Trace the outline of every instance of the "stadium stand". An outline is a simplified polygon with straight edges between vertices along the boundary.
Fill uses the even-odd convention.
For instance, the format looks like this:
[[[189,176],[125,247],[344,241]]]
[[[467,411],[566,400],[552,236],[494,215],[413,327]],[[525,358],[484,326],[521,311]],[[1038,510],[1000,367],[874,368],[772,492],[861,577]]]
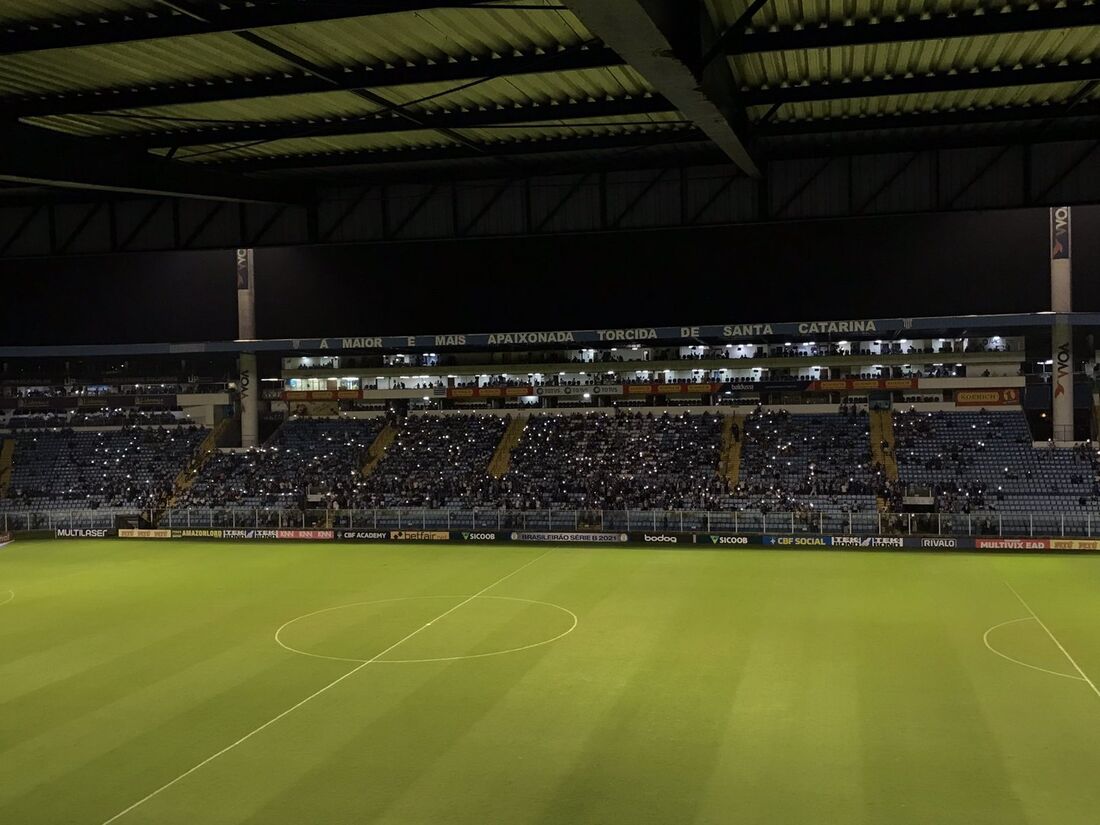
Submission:
[[[852,512],[873,510],[877,507],[876,497],[884,481],[883,470],[872,461],[868,419],[866,413],[794,415],[785,410],[757,410],[746,419],[741,456],[740,481],[726,504],[728,509],[751,510],[763,512]]]
[[[171,492],[173,480],[187,463],[207,433],[203,428],[189,426],[169,428],[128,427],[104,431],[72,430],[19,431],[11,438],[15,443],[8,496],[0,501],[0,510],[11,512],[23,510],[44,511],[73,509],[130,512],[154,508],[166,501]]]
[[[712,414],[690,415],[623,413],[616,415],[533,415],[511,457],[510,468],[496,487],[492,505],[516,509],[534,509],[554,507],[585,509],[707,509],[718,505],[727,488],[717,475],[721,450],[721,417]]]
[[[893,418],[900,478],[905,484],[930,488],[940,512],[968,513],[978,511],[1031,512],[1038,513],[1096,511],[1099,501],[1093,450],[1056,450],[1035,448],[1024,414],[1020,411],[984,412],[897,412]]]
[[[363,507],[460,507],[474,505],[483,501],[490,482],[489,464],[510,422],[510,418],[491,415],[460,414],[444,416],[409,416],[404,420],[380,462],[362,482],[357,492],[357,503]]]
[[[254,450],[214,453],[206,462],[176,503],[180,507],[218,508],[223,507],[255,507],[298,508],[307,506],[311,495],[315,497],[312,506],[329,508],[354,506],[369,448],[386,423],[382,417],[363,419],[292,419],[283,424],[265,446]]]

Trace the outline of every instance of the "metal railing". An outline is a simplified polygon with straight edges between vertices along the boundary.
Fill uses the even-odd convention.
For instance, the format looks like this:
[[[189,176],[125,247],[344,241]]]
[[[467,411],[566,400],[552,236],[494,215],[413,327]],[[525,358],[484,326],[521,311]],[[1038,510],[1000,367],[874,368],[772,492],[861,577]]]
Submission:
[[[1100,513],[1044,513],[977,512],[968,514],[944,513],[813,512],[805,513],[746,511],[529,510],[401,508],[358,510],[245,508],[192,508],[165,510],[156,521],[161,528],[251,528],[387,530],[392,529],[574,531],[643,531],[735,533],[750,534],[989,536],[1054,536],[1089,537],[1100,533]],[[0,512],[0,532],[37,530],[114,528],[122,515],[152,523],[152,513],[114,509],[30,512]]]

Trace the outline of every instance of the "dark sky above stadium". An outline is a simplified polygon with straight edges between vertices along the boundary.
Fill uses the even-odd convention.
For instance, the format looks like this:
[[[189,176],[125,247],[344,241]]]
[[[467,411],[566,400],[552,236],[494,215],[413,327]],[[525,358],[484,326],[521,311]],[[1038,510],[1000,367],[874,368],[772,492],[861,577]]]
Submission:
[[[1046,209],[607,234],[389,245],[257,250],[257,319],[261,338],[490,331],[1035,311],[1049,308]],[[230,339],[237,336],[232,252],[150,254],[0,262],[0,342],[8,345]],[[1100,310],[1100,206],[1074,209],[1075,309]]]

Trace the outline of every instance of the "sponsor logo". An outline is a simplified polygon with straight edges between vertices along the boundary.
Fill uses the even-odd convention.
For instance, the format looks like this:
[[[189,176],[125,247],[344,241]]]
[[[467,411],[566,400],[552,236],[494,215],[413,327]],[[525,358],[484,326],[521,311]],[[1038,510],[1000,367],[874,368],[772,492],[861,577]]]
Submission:
[[[12,543],[13,539],[13,534],[9,532],[0,533],[0,548],[8,544]]]
[[[977,405],[988,406],[1019,403],[1019,390],[1009,388],[1009,389],[975,390],[965,390],[957,391],[955,395],[955,402],[957,406]]]
[[[1002,538],[994,539],[976,538],[975,547],[979,549],[1029,550],[1049,549],[1050,545],[1049,539],[1012,539]]]
[[[462,539],[466,541],[497,541],[497,534],[492,532],[462,532],[461,535]]]
[[[97,529],[59,528],[54,531],[57,538],[103,538],[109,535],[110,531],[106,529]],[[120,531],[120,534],[127,531]]]
[[[1095,551],[1100,550],[1100,541],[1092,539],[1051,539],[1049,542],[1050,549],[1067,550],[1076,550]]]
[[[348,540],[371,541],[380,541],[389,539],[389,532],[385,531],[344,531],[339,535],[344,539]]]
[[[1059,345],[1055,354],[1055,358],[1057,375],[1054,396],[1059,397],[1065,394],[1066,388],[1063,382],[1066,379],[1070,372],[1071,355],[1070,350],[1070,342],[1066,341]]]
[[[831,546],[858,548],[881,547],[904,547],[904,539],[900,537],[862,536],[831,536]]]
[[[921,548],[959,548],[958,540],[953,538],[922,538],[920,544]]]
[[[509,537],[514,541],[558,543],[615,543],[626,542],[629,537],[625,534],[569,532],[512,532]]]
[[[168,529],[121,529],[117,532],[119,537],[124,538],[157,539],[166,539],[172,537],[172,531]]]
[[[1051,260],[1070,259],[1070,219],[1071,213],[1069,207],[1063,206],[1050,209],[1051,227]]]
[[[273,537],[279,539],[302,540],[330,540],[334,538],[335,534],[333,530],[278,530]],[[250,531],[254,533],[270,532],[272,531]]]
[[[864,547],[870,547],[871,537],[843,536],[836,536],[831,539],[832,546],[857,548]]]
[[[779,546],[831,546],[833,537],[825,536],[809,537],[795,536],[764,536],[764,543]]]
[[[227,529],[222,532],[223,537],[227,539],[243,539],[247,540],[266,539],[273,539],[280,538],[279,531],[273,530],[233,529]]]
[[[219,539],[223,538],[223,531],[219,529],[205,529],[190,528],[186,529],[173,529],[171,532],[172,538],[212,538]]]
[[[250,287],[250,256],[251,250],[247,249],[236,249],[236,281],[238,290],[248,290]]]
[[[665,534],[643,534],[643,541],[649,543],[679,543],[680,541],[679,537]]]
[[[709,537],[712,544],[717,545],[745,545],[749,544],[749,540],[747,536],[737,536],[715,535],[711,534]]]
[[[446,531],[413,531],[406,530],[402,531],[390,531],[389,535],[391,540],[404,541],[446,541],[450,539],[450,533]]]

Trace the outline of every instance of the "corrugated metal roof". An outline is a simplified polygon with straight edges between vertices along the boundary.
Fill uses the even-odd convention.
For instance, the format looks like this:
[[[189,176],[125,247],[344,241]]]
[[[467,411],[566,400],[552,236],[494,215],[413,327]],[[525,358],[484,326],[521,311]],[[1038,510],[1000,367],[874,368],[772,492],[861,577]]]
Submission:
[[[1084,28],[1075,29],[929,41],[908,42],[744,55],[730,58],[735,75],[745,88],[762,88],[810,82],[970,71],[974,69],[1011,68],[1022,65],[1055,64],[1065,61],[1077,63],[1090,58],[1100,58],[1100,32]]]
[[[626,130],[667,129],[684,119],[676,112],[568,121],[554,118],[551,104],[652,95],[653,86],[630,66],[496,76],[490,58],[545,53],[594,42],[594,36],[570,10],[439,8],[257,29],[273,51],[230,32],[0,55],[0,96],[239,79],[226,88],[241,89],[244,77],[301,75],[305,63],[335,74],[357,66],[390,67],[436,65],[477,57],[485,60],[487,78],[390,86],[370,91],[380,99],[413,112],[476,111],[546,106],[545,118],[526,123],[458,129],[458,137],[491,145],[503,141],[552,141],[571,136],[616,135]],[[1012,34],[732,55],[728,60],[736,82],[745,90],[760,90],[827,82],[839,95],[858,90],[857,82],[866,78],[899,78],[1100,60],[1100,31],[1082,27]],[[324,91],[90,114],[63,114],[27,120],[35,125],[86,136],[264,122],[307,121],[294,137],[181,148],[176,158],[202,162],[321,153],[375,151],[386,153],[454,144],[454,139],[432,129],[335,136],[309,135],[309,122],[368,115],[387,107],[351,91]],[[770,113],[770,122],[1041,104],[1067,100],[1081,92],[1082,83],[1048,83],[1026,86],[846,98],[750,108],[750,121]],[[1008,4],[973,0],[770,0],[752,18],[754,31],[963,13],[981,9],[993,14]],[[71,17],[145,10],[166,11],[156,0],[0,0],[0,24]],[[704,0],[718,32],[740,19],[752,0]]]
[[[783,104],[772,117],[773,122],[814,118],[874,116],[913,112],[949,111],[979,109],[992,107],[1036,105],[1066,101],[1080,89],[1080,83],[1062,83],[992,89],[966,90],[907,95],[898,95]],[[755,119],[764,115],[768,107],[751,107],[750,113]]]
[[[0,94],[11,94],[132,86],[162,82],[196,80],[244,74],[250,75],[292,70],[290,63],[230,34],[212,34],[192,37],[145,41],[0,56]]]
[[[1019,6],[1007,0],[901,0],[797,0],[770,0],[752,16],[752,28],[765,29],[777,26],[812,26],[827,22],[839,22],[853,20],[881,20],[944,13],[959,13],[982,9],[991,12],[1006,6]],[[751,4],[752,0],[704,0],[712,17],[723,31],[738,20]]]
[[[251,158],[366,151],[392,151],[454,145],[455,141],[433,130],[412,130],[404,132],[315,137],[301,137],[251,143],[185,147],[176,154],[178,159],[209,163]],[[634,115],[599,120],[599,125],[587,125],[583,122],[550,121],[529,125],[518,125],[497,129],[469,128],[455,130],[458,134],[490,147],[495,143],[509,143],[519,141],[555,141],[569,138],[662,130],[687,124],[675,115]]]
[[[471,110],[505,108],[645,95],[649,93],[649,86],[632,68],[623,67],[492,78],[476,85],[455,82],[420,84],[389,88],[376,92],[396,106],[408,107],[408,111]],[[226,101],[131,110],[98,114],[34,118],[30,122],[79,135],[112,134],[135,131],[195,127],[210,123],[336,118],[371,114],[385,108],[349,92],[339,92]]]
[[[156,9],[156,0],[47,0],[0,0],[0,24],[19,21],[42,21],[112,12],[124,12],[143,9]]]

